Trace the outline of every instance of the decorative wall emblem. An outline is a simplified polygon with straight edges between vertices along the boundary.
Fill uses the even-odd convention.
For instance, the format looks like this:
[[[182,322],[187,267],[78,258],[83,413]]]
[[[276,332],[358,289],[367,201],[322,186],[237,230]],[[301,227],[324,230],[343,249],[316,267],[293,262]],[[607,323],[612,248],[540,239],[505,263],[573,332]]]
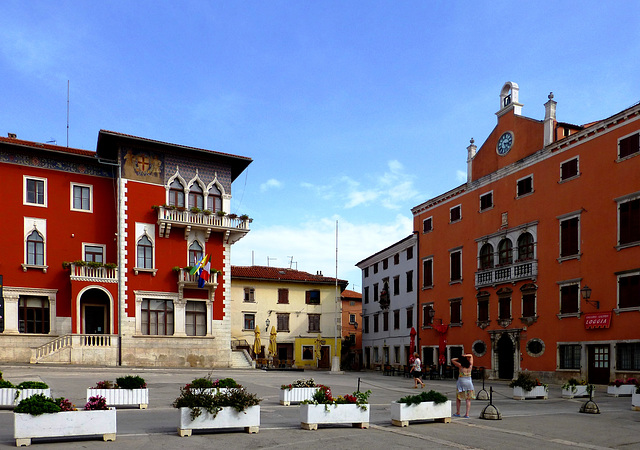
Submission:
[[[163,184],[163,162],[158,155],[150,152],[142,151],[135,151],[131,149],[127,149],[123,159],[123,175],[125,178],[154,183]]]

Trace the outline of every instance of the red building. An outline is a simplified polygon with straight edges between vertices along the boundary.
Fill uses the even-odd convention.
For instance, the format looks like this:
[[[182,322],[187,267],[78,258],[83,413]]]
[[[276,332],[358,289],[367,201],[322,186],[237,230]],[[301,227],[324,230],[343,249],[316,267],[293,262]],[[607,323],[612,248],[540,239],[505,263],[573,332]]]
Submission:
[[[343,344],[342,364],[343,368],[348,368],[357,370],[361,368],[363,362],[362,355],[362,294],[352,290],[345,289],[341,295],[342,311],[341,324],[341,334],[344,343],[349,343],[348,351]]]
[[[249,158],[150,140],[103,130],[99,133],[96,152],[18,140],[14,135],[0,139],[0,172],[5,182],[8,217],[2,223],[4,239],[0,272],[4,280],[0,311],[0,358],[6,362],[55,362],[102,364],[227,367],[231,364],[230,321],[227,309],[230,286],[230,246],[249,231],[249,217],[230,215],[231,183],[251,162]],[[210,255],[211,278],[199,288],[198,277],[183,269],[194,265],[205,255]]]
[[[556,121],[556,103],[550,94],[543,121],[522,116],[517,83],[506,83],[501,91],[497,125],[478,150],[472,139],[468,149],[468,182],[412,208],[415,229],[419,231],[420,279],[419,306],[421,310],[419,340],[424,363],[437,365],[440,356],[446,364],[461,353],[473,352],[477,366],[486,366],[491,377],[509,379],[526,369],[545,379],[581,378],[593,383],[607,383],[610,379],[640,376],[640,333],[636,325],[640,304],[640,107],[639,103],[608,118],[580,126]]]

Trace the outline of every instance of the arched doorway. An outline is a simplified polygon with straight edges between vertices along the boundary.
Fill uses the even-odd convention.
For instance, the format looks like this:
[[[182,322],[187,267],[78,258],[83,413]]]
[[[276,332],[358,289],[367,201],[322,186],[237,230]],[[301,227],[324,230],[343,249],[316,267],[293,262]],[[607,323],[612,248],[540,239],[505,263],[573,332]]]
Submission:
[[[503,379],[513,379],[514,373],[514,346],[511,338],[508,333],[503,333],[497,343],[498,371],[498,378]]]
[[[110,300],[107,294],[103,291],[99,289],[89,289],[82,294],[80,299],[81,325],[81,334],[110,334]]]

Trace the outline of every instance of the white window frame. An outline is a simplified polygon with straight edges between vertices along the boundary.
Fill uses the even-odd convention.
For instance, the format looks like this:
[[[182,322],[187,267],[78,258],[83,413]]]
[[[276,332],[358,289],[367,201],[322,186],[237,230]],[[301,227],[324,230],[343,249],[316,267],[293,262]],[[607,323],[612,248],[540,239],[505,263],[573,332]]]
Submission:
[[[422,259],[422,270],[423,274],[422,283],[422,289],[428,289],[433,288],[434,284],[434,258],[433,256],[429,256]],[[427,261],[430,260],[431,262],[431,284],[429,285],[425,285],[425,281],[424,266],[425,262]]]
[[[558,246],[559,251],[558,256],[558,262],[574,259],[580,259],[582,254],[581,251],[582,250],[581,243],[581,235],[582,221],[581,216],[582,210],[572,212],[555,217],[558,221],[558,239],[559,237]],[[573,219],[578,218],[577,242],[578,246],[576,254],[564,256],[561,255],[562,251],[562,222]]]
[[[155,234],[155,224],[141,223],[136,222],[135,225],[136,230],[135,251],[135,266],[133,269],[135,275],[138,275],[140,272],[145,273],[150,273],[154,276],[156,276],[157,272],[155,254],[156,246],[156,242],[154,238]],[[152,247],[152,267],[150,268],[137,267],[138,255],[138,242],[144,235],[150,240]]]
[[[637,130],[624,136],[619,137],[617,141],[617,145],[616,150],[617,161],[624,161],[633,157],[636,156],[640,155],[640,151],[631,154],[623,157],[621,159],[620,154],[620,141],[625,139],[636,134],[639,134],[640,132],[639,130]]]
[[[95,243],[83,242],[82,245],[82,257],[83,261],[87,261],[86,256],[86,247],[89,246],[98,247],[102,249],[102,260],[103,258],[102,264],[106,263],[106,245],[102,244]]]
[[[573,180],[581,176],[580,169],[580,164],[579,155],[577,155],[573,157],[563,161],[559,164],[559,183],[562,183]],[[576,175],[563,179],[562,176],[562,169],[563,165],[573,160],[577,160],[577,168]]]
[[[526,197],[533,194],[535,191],[534,178],[533,174],[529,174],[516,180],[516,199],[518,199]],[[531,191],[523,194],[521,196],[518,192],[518,183],[523,180],[528,179],[526,178],[531,178]]]
[[[248,311],[243,311],[242,314],[242,330],[245,331],[254,331],[257,323],[256,316],[256,312]],[[246,319],[248,315],[252,315],[253,317],[253,323],[254,327],[252,328],[245,328],[246,320]]]
[[[84,184],[72,182],[70,184],[70,210],[73,211],[88,213],[93,213],[93,185]],[[89,209],[75,208],[74,205],[74,191],[75,187],[85,188],[89,188]]]
[[[433,220],[433,216],[431,216],[424,219],[423,218],[422,224],[423,222],[422,229],[423,234],[431,233],[433,231],[434,227]],[[431,228],[425,231],[424,226],[424,225],[427,220],[430,220]]]
[[[621,308],[619,307],[620,297],[619,281],[621,278],[633,276],[640,276],[640,270],[633,270],[623,273],[618,273],[616,276],[616,307],[613,311],[617,314],[620,312],[636,311],[640,311],[640,307],[629,307]]]
[[[484,193],[479,196],[479,212],[481,213],[493,209],[495,205],[494,200],[493,194],[493,190],[491,190]],[[482,206],[482,198],[486,196],[491,194],[491,206],[488,207],[483,209]]]
[[[463,279],[462,263],[463,259],[463,255],[462,253],[463,249],[462,247],[458,247],[449,250],[449,267],[450,273],[449,280],[449,284],[453,284],[462,283]],[[452,254],[456,253],[459,252],[460,254],[459,266],[460,278],[455,280],[452,279],[452,270],[451,258]]]
[[[449,209],[449,223],[451,224],[460,222],[462,219],[462,212],[461,203],[450,208]],[[452,220],[451,217],[451,213],[455,208],[459,209],[459,218],[455,220]]]
[[[38,269],[43,271],[43,273],[47,273],[48,268],[47,261],[47,224],[46,219],[24,217],[23,226],[24,233],[23,238],[23,263],[20,265],[25,273],[29,269]],[[43,240],[43,265],[34,265],[26,263],[28,260],[27,239],[33,231],[39,233]]]
[[[27,175],[23,175],[23,205],[26,205],[46,208],[48,205],[48,182],[47,178],[38,177],[34,176]],[[32,203],[27,201],[27,180],[35,180],[44,182],[44,187],[43,204],[36,203]]]
[[[578,278],[579,279],[574,279],[557,282],[558,286],[558,311],[557,318],[574,317],[578,317],[582,314],[581,307],[581,299],[580,286],[582,279]],[[562,313],[561,309],[562,303],[562,288],[565,287],[571,286],[576,284],[578,287],[577,312],[567,313]]]
[[[640,241],[636,241],[624,244],[620,244],[620,208],[621,204],[629,202],[640,199],[640,191],[623,196],[619,197],[615,199],[617,205],[616,210],[617,208],[617,236],[616,243],[617,241],[616,249],[619,250],[624,248],[637,246],[640,245]]]

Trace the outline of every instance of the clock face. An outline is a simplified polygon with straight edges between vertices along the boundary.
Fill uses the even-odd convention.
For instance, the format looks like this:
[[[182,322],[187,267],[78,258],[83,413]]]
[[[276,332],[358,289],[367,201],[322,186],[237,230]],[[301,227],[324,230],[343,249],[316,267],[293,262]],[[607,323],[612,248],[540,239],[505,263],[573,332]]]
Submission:
[[[510,150],[513,144],[513,134],[510,132],[505,132],[499,139],[496,150],[499,155],[506,155]]]

